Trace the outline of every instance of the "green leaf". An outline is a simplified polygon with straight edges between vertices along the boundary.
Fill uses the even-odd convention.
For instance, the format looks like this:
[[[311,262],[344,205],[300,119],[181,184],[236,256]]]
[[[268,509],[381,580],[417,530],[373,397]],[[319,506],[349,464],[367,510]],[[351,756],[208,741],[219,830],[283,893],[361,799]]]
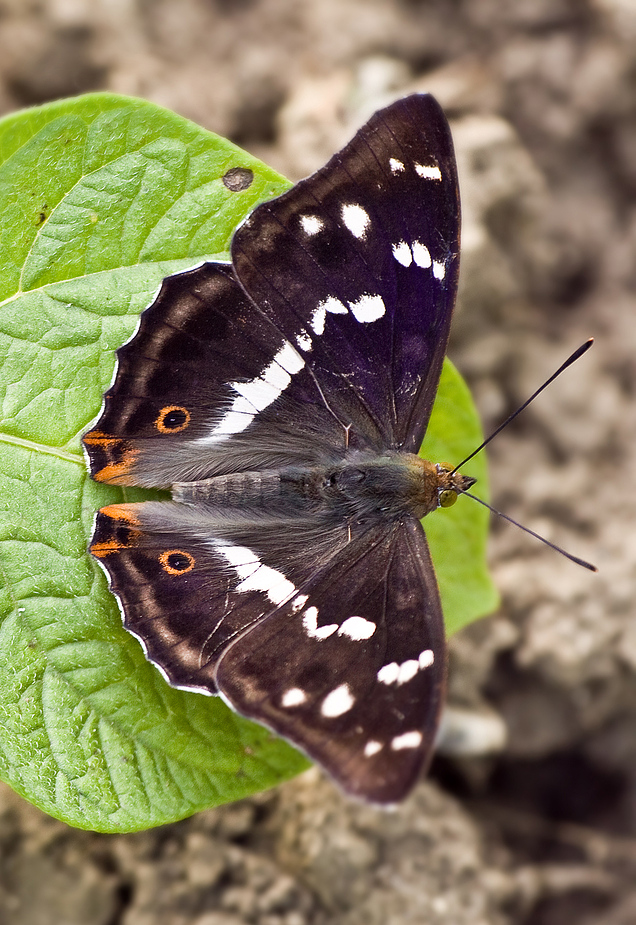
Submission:
[[[307,766],[306,758],[264,729],[237,716],[218,699],[172,689],[144,657],[139,643],[122,629],[119,612],[102,573],[86,551],[95,510],[104,504],[147,497],[153,493],[100,486],[89,479],[81,453],[80,436],[97,414],[114,369],[114,350],[129,338],[165,276],[227,253],[233,227],[259,202],[285,191],[289,182],[236,147],[177,116],[143,101],[96,93],[23,112],[0,121],[0,708],[0,776],[20,793],[47,812],[74,825],[109,832],[132,831],[167,822],[276,784]],[[483,612],[495,598],[484,569],[485,522],[478,508],[464,532],[454,510],[428,516],[427,525],[450,625],[454,628]],[[462,381],[446,371],[444,393],[459,424],[445,424],[436,407],[426,447],[432,456],[456,459],[474,447],[478,424]],[[229,167],[251,168],[255,179],[247,190],[232,193],[220,180]],[[452,525],[452,555],[445,553],[446,517]],[[475,563],[453,572],[453,564],[476,553]],[[464,595],[455,588],[458,576],[473,590]],[[428,444],[434,432],[442,444]]]
[[[491,612],[498,606],[499,598],[487,569],[486,554],[489,513],[484,507],[468,498],[460,496],[456,504],[449,508],[440,508],[428,515],[423,522],[429,543],[442,599],[447,634],[451,634],[479,617]],[[453,365],[446,358],[436,400],[420,455],[433,461],[457,464],[481,444],[483,435],[479,419],[467,386]],[[471,491],[487,502],[489,496],[485,453],[480,453],[462,470],[463,474],[475,477],[478,482]]]

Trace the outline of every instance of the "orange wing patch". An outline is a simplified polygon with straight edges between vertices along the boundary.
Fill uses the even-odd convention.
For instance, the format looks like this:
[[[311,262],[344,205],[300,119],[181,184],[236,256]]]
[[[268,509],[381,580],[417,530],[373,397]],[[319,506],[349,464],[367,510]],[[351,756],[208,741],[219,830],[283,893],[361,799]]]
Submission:
[[[123,485],[136,485],[135,479],[130,474],[140,454],[140,450],[133,447],[130,442],[124,439],[110,436],[98,430],[92,430],[83,437],[83,442],[89,455],[93,472],[92,478],[100,482],[105,482]]]
[[[102,558],[108,555],[133,546],[142,532],[138,529],[140,522],[135,511],[136,505],[108,505],[99,511],[94,539],[90,547],[90,552],[97,558]]]

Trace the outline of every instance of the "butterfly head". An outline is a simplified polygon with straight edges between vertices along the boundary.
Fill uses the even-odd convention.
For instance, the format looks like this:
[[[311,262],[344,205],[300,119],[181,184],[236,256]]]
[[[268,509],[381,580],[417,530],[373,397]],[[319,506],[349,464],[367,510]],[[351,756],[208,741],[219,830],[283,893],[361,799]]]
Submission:
[[[403,496],[409,510],[419,519],[441,507],[448,507],[454,504],[460,494],[468,490],[476,482],[474,478],[462,475],[449,463],[433,463],[413,454],[398,454],[396,468],[403,467],[405,473],[407,486]]]
[[[438,507],[446,508],[452,506],[456,502],[458,495],[470,489],[475,484],[476,479],[471,477],[462,475],[451,464],[445,463],[439,463],[435,466],[438,475],[437,496]]]

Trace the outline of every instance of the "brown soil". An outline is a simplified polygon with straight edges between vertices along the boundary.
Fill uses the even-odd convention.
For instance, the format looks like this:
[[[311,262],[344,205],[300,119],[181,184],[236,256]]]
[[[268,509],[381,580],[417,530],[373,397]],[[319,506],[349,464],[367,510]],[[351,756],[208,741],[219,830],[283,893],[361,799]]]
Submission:
[[[494,502],[524,523],[600,566],[591,576],[507,525],[494,524],[491,562],[504,601],[498,614],[469,628],[452,641],[451,702],[476,714],[489,707],[506,721],[509,744],[494,756],[438,758],[431,777],[396,813],[384,813],[347,802],[314,771],[264,796],[141,835],[112,837],[77,832],[43,816],[4,788],[0,793],[0,921],[9,925],[298,925],[395,923],[628,925],[636,920],[636,584],[636,499],[630,486],[635,463],[636,308],[636,6],[628,0],[359,0],[130,0],[126,3],[83,0],[0,0],[0,112],[98,88],[144,96],[229,136],[295,179],[320,165],[373,110],[395,95],[417,90],[434,91],[451,117],[459,159],[465,214],[461,295],[450,353],[472,386],[488,432],[590,335],[597,345],[493,445],[490,455]]]

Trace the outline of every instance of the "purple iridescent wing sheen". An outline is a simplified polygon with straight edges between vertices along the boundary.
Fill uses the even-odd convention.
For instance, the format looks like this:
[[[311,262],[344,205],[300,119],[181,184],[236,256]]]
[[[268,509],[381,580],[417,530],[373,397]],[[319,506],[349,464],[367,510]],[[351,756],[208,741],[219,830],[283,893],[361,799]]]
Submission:
[[[393,448],[418,452],[437,390],[456,292],[459,258],[459,198],[453,146],[446,119],[432,96],[410,96],[375,114],[340,153],[336,154],[326,166],[277,199],[259,206],[236,232],[231,246],[236,274],[249,295],[297,347],[342,423],[350,426],[349,440],[355,442],[362,419],[369,431],[375,430],[382,449]]]

